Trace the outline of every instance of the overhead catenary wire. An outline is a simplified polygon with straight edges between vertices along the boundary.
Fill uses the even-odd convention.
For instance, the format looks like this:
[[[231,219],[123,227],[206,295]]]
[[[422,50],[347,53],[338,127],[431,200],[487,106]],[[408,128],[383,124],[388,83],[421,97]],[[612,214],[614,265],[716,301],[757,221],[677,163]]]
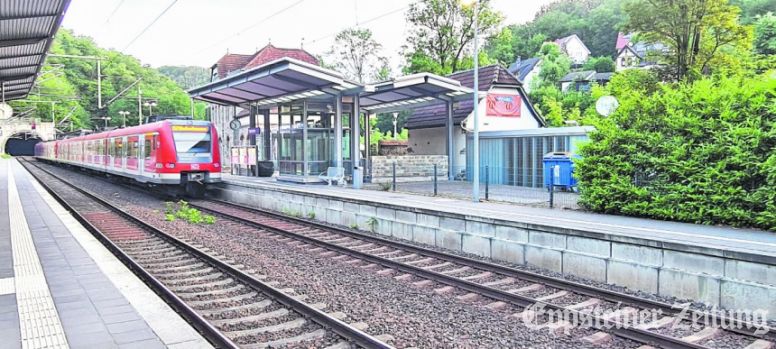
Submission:
[[[268,16],[263,18],[259,21],[254,23],[231,35],[215,42],[193,53],[193,54],[197,54],[229,40],[240,35],[245,32],[252,29],[273,18],[296,6],[307,0],[298,0],[293,3],[273,13]]]
[[[108,16],[103,24],[104,25],[110,22],[110,21],[114,15],[122,5],[124,2],[124,0],[120,0],[119,2],[114,8]]]
[[[362,22],[358,22],[356,25],[358,26],[366,24],[383,18],[405,10],[409,8],[409,6],[405,6],[379,15],[366,20]],[[338,33],[347,28],[347,27],[339,30],[317,38],[311,41],[312,44],[314,44],[321,40],[337,35]]]
[[[171,8],[179,1],[177,0],[173,0],[160,14],[139,33],[120,51],[125,51],[138,39],[152,26]]]

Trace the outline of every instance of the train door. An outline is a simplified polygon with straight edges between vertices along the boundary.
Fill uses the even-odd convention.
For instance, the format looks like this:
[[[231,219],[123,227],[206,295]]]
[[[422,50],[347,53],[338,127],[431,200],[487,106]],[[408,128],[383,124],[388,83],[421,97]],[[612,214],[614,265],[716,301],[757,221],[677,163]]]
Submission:
[[[148,173],[152,173],[156,172],[156,157],[157,143],[158,135],[154,133],[148,133],[144,135],[144,171]]]
[[[123,148],[123,137],[115,137],[114,140],[114,159],[113,163],[114,167],[114,170],[118,171],[122,171],[124,159]]]
[[[107,162],[106,164],[109,170],[113,171],[115,166],[114,165],[115,161],[114,160],[116,155],[115,138],[110,138],[107,140],[108,146],[108,151]]]
[[[138,136],[128,136],[127,139],[127,152],[126,167],[128,172],[133,173],[139,173],[138,158],[139,145],[138,144]]]

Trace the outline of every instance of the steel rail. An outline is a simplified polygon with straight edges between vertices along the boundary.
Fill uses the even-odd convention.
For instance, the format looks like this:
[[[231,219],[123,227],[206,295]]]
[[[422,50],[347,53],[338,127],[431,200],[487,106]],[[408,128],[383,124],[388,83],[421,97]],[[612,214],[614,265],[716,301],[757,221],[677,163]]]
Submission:
[[[438,251],[402,242],[369,235],[322,222],[315,222],[262,209],[216,199],[209,198],[205,200],[269,216],[313,228],[328,230],[341,234],[374,243],[381,244],[438,259],[465,265],[499,274],[570,291],[587,296],[599,298],[608,301],[643,308],[659,310],[668,315],[682,315],[683,309],[664,302],[643,298],[628,294],[523,270],[453,254]],[[776,333],[769,331],[763,335],[754,333],[759,329],[758,325],[739,319],[706,312],[692,310],[685,313],[688,321],[707,319],[712,323],[721,324],[731,324],[724,330],[750,337],[765,339],[772,341],[776,340]]]
[[[701,349],[710,347],[687,342],[677,338],[636,328],[628,327],[616,321],[604,318],[597,315],[569,309],[556,305],[472,282],[388,259],[372,255],[345,247],[288,231],[199,205],[195,202],[189,202],[189,206],[247,225],[302,241],[306,243],[334,251],[389,268],[418,276],[467,291],[480,294],[496,300],[526,308],[531,307],[540,307],[556,311],[565,312],[578,319],[592,319],[593,327],[599,330],[612,333],[618,336],[647,344],[656,345],[663,348],[686,348]]]
[[[37,168],[53,177],[87,197],[108,208],[112,211],[160,237],[175,246],[214,266],[221,271],[237,280],[254,288],[268,295],[278,302],[312,320],[321,326],[327,328],[346,339],[364,348],[374,348],[389,349],[393,347],[368,334],[349,325],[267,284],[204,252],[197,248],[182,241],[154,226],[138,219],[125,212],[120,208],[110,203],[96,195],[62,179],[49,171],[33,164]],[[176,308],[179,304],[186,315],[191,315],[198,329],[203,328],[208,338],[212,336],[214,344],[220,347],[237,348],[238,346],[225,336],[168,289],[154,278],[130,257],[100,232],[60,197],[37,176],[32,171],[28,171],[62,204],[84,224],[102,241],[106,242],[111,250],[118,253],[122,260],[129,262],[132,270],[138,270],[146,277],[151,279],[152,284],[167,296],[174,300]]]

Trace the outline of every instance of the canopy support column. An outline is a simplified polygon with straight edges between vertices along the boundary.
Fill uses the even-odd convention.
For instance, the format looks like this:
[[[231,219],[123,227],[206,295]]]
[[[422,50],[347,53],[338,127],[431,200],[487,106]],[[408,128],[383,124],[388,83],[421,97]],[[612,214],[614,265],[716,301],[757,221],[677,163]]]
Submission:
[[[454,152],[455,146],[454,148],[453,115],[453,100],[446,100],[447,118],[446,122],[447,140],[447,145],[448,167],[448,178],[450,181],[454,180],[454,173],[455,161],[454,163],[455,156]]]
[[[249,118],[249,130],[248,135],[249,141],[249,145],[254,146],[256,145],[256,135],[255,133],[251,134],[250,130],[256,128],[256,124],[257,108],[256,106],[251,105],[249,111],[250,109]]]
[[[371,118],[374,114],[367,112],[365,114],[365,167],[364,172],[365,176],[367,176],[371,179]]]
[[[335,134],[335,165],[338,169],[343,167],[343,137],[342,114],[342,94],[335,94],[335,120],[334,124]]]
[[[356,185],[362,180],[356,180],[356,169],[360,169],[360,146],[361,142],[360,135],[360,121],[361,117],[359,96],[353,96],[353,104],[352,121],[353,119],[351,130],[352,135],[351,140],[351,151],[353,182],[353,189],[360,189],[360,186]],[[363,169],[357,172],[363,176]]]
[[[307,120],[308,108],[308,104],[307,100],[303,100],[302,121],[302,140],[301,144],[303,160],[302,174],[304,178],[310,175],[310,170],[308,160],[308,156],[307,151],[309,151],[306,146],[308,138],[308,129]]]
[[[271,146],[271,133],[270,112],[269,108],[262,111],[263,117],[263,129],[262,136],[263,134],[262,140],[264,153],[264,157],[265,161],[272,161]]]

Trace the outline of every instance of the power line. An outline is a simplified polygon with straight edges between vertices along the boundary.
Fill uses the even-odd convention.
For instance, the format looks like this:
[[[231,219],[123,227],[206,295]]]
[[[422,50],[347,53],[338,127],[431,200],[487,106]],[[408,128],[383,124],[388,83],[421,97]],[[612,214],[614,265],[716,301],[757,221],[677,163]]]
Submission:
[[[305,1],[306,0],[298,0],[290,5],[279,10],[266,17],[255,23],[230,36],[215,42],[212,44],[197,51],[193,53],[196,54],[200,53],[217,45],[229,40],[242,34],[242,33],[254,28],[259,25],[288,10],[296,6]]]
[[[114,15],[118,10],[124,2],[124,0],[121,0],[115,7],[109,15],[103,25],[107,24]]]
[[[154,20],[150,23],[136,36],[120,51],[125,51],[152,26],[174,5],[179,1],[177,0],[173,0],[171,4],[166,7]]]
[[[393,10],[382,14],[359,23],[356,25],[361,25],[369,23],[383,18],[396,13],[406,10],[410,6],[404,6],[404,7]],[[339,31],[333,32],[315,39],[310,42],[314,44],[319,41],[333,36],[337,34],[343,30],[341,28]],[[347,28],[342,28],[345,29]]]

